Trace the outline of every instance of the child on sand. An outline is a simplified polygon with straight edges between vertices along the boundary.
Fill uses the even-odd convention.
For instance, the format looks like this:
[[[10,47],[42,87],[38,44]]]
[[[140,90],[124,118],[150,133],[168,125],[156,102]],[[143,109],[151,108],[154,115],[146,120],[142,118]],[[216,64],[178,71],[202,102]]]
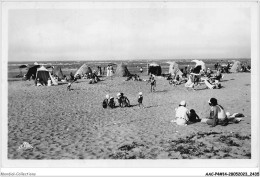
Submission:
[[[144,108],[144,106],[142,102],[143,100],[142,92],[139,92],[138,102],[139,106],[140,109],[140,107]]]
[[[117,98],[119,106],[120,107],[122,107],[122,104],[121,93],[119,93],[117,94]]]
[[[190,110],[189,121],[193,123],[198,122],[202,121],[201,120],[197,114],[194,109],[192,109]]]
[[[48,78],[47,85],[47,86],[51,86],[52,84],[52,82],[50,78]]]
[[[121,104],[122,102],[121,107],[129,107],[130,106],[130,102],[129,99],[125,96],[124,95],[122,92],[120,98],[121,100]]]
[[[102,104],[103,108],[107,108],[109,104],[109,102],[110,96],[107,94],[105,99],[104,99]]]

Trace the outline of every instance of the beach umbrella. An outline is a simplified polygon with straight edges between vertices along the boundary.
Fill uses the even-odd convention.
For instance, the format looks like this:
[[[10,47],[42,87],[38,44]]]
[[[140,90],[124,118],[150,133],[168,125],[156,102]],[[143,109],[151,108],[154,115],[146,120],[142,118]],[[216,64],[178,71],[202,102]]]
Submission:
[[[196,63],[195,67],[200,66],[202,66],[200,67],[204,70],[206,70],[206,67],[204,62],[200,60],[193,60],[190,62],[195,62]]]
[[[26,64],[22,65],[19,66],[20,69],[25,68],[29,67],[28,66],[28,64],[24,65]]]

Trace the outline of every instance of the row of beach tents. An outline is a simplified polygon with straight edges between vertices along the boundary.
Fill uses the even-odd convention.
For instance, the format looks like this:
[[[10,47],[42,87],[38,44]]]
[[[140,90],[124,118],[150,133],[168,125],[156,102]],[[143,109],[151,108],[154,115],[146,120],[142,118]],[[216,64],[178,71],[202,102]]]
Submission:
[[[31,78],[32,76],[32,79],[42,79],[46,83],[49,77],[55,85],[57,83],[53,77],[54,74],[58,79],[59,80],[64,79],[64,76],[62,71],[61,66],[45,66],[37,64],[35,65],[22,65],[18,68],[28,68],[28,73],[27,71],[26,78],[27,80]],[[119,65],[118,63],[116,70],[114,74],[115,76],[126,77],[131,76],[131,74],[128,69],[126,64],[121,63]],[[162,69],[160,65],[156,63],[152,63],[148,64],[148,74],[153,74],[157,76],[161,75],[162,73]],[[76,72],[74,75],[75,78],[78,75],[92,74],[93,72],[91,68],[91,67],[86,64],[83,64]],[[180,75],[181,77],[182,73],[180,69],[179,70],[179,65],[175,62],[166,62],[171,65],[169,65],[169,74]],[[239,61],[232,61],[234,62],[232,66],[229,71],[232,72],[239,72],[241,69],[241,62]],[[192,62],[195,62],[195,68],[199,66],[200,69],[206,70],[206,66],[204,62],[200,60],[192,60]],[[48,68],[52,68],[52,76]]]

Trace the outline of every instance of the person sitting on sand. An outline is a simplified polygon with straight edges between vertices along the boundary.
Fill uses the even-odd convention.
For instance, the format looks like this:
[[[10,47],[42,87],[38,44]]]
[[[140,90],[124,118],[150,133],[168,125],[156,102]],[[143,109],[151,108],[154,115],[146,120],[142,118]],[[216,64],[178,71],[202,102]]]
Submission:
[[[192,109],[190,110],[189,121],[193,123],[200,122],[201,120],[197,114],[194,109]]]
[[[182,77],[187,78],[188,72],[188,67],[186,66],[183,71]]]
[[[128,98],[125,96],[124,95],[122,92],[120,96],[121,107],[129,107],[130,106],[130,102]]]
[[[37,85],[38,86],[43,86],[43,84],[42,79],[37,78],[37,83],[36,81]]]
[[[226,114],[223,107],[220,105],[218,103],[216,98],[211,98],[208,102],[210,106],[210,117],[207,119],[202,119],[201,122],[207,123],[207,124],[212,126],[210,127],[216,127],[214,126],[219,125],[226,126],[228,123],[227,115]]]
[[[188,80],[185,84],[185,86],[188,90],[188,88],[192,88],[195,92],[194,88],[194,84],[192,80],[192,75],[190,75],[188,76]]]
[[[107,108],[109,104],[109,102],[110,96],[107,94],[105,99],[103,100],[102,105],[103,108]]]
[[[186,107],[186,103],[184,100],[180,102],[179,107],[175,109],[176,113],[175,118],[177,119],[173,122],[176,122],[178,126],[179,125],[187,125],[187,123],[189,120],[190,113],[188,109]]]
[[[215,76],[216,78],[214,79],[220,81],[220,80],[222,77],[221,71],[220,67],[217,71],[216,75]]]
[[[222,87],[218,80],[216,80],[204,79],[204,82],[206,86],[210,89],[220,89]]]
[[[109,99],[108,106],[111,108],[115,108],[115,106],[114,97],[110,97]]]
[[[140,107],[144,108],[144,106],[142,102],[143,100],[142,92],[139,92],[138,103],[140,109]]]
[[[206,72],[206,77],[210,78],[212,73],[212,72],[209,67]]]
[[[71,91],[71,88],[72,82],[69,82],[67,86],[67,91]]]
[[[120,107],[122,107],[122,104],[121,93],[119,93],[117,94],[117,98],[119,106]]]

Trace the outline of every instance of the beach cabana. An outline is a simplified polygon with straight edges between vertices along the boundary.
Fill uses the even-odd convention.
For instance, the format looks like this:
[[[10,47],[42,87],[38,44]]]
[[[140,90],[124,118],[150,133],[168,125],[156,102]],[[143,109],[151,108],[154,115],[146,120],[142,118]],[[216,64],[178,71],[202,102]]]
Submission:
[[[121,62],[118,66],[117,64],[116,73],[115,71],[115,76],[126,77],[130,76],[131,75],[129,71],[128,70],[126,65],[122,63]]]
[[[161,66],[159,64],[155,63],[150,63],[152,64],[148,64],[148,74],[153,74],[157,76],[160,76],[162,72]]]
[[[92,70],[91,69],[88,65],[84,64],[77,70],[77,71],[74,76],[75,77],[79,74],[81,76],[87,74],[92,74]]]
[[[239,61],[235,61],[234,59],[233,63],[234,62],[232,66],[229,71],[230,72],[235,73],[241,71],[241,62]]]
[[[200,60],[193,60],[190,62],[195,62],[196,63],[193,71],[195,71],[193,72],[198,74],[200,71],[201,70],[206,71],[206,66],[204,62]]]
[[[49,71],[43,66],[42,66],[38,68],[37,67],[36,78],[37,79],[38,79],[42,81],[43,83],[47,85],[48,79],[49,78],[50,78],[53,84],[54,85],[58,85],[58,84],[54,79]]]
[[[63,73],[61,69],[61,66],[54,66],[53,69],[53,75],[58,77],[59,80],[62,80],[64,77]]]
[[[181,77],[183,74],[179,68],[179,65],[175,62],[166,62],[171,65],[169,67],[169,72],[171,75],[175,75],[175,76],[179,75]]]
[[[32,76],[32,79],[35,79],[36,74],[37,70],[40,66],[41,65],[34,65],[28,69],[26,76],[26,80],[30,79]]]

